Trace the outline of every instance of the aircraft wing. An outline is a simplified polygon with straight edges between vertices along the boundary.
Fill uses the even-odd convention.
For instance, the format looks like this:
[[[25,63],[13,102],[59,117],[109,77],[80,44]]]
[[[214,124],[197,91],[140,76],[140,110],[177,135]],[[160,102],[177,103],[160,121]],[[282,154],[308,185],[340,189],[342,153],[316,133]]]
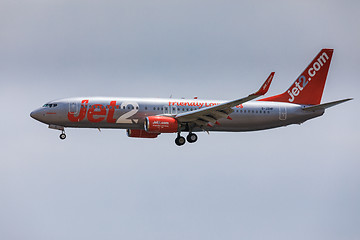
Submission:
[[[232,108],[239,105],[252,100],[267,93],[275,73],[273,71],[258,91],[246,97],[227,102],[214,106],[200,109],[193,111],[179,114],[175,117],[179,122],[184,123],[193,123],[201,127],[209,124],[209,123],[217,123],[217,120],[224,118],[232,119],[228,115],[234,111]]]

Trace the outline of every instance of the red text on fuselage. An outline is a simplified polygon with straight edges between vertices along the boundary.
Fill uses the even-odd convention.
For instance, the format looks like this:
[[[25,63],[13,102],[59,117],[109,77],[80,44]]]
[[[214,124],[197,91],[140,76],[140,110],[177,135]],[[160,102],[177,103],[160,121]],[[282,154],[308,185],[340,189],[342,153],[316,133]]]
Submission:
[[[80,108],[80,110],[77,116],[74,115],[77,113],[69,112],[68,113],[68,119],[72,122],[79,122],[85,119],[86,115],[88,117],[87,118],[90,122],[97,123],[102,121],[106,119],[106,122],[111,123],[115,123],[117,119],[114,119],[114,114],[116,106],[117,108],[116,101],[111,101],[109,105],[107,105],[107,110],[103,105],[99,104],[96,104],[92,105],[89,109],[88,106],[89,100],[82,100]]]

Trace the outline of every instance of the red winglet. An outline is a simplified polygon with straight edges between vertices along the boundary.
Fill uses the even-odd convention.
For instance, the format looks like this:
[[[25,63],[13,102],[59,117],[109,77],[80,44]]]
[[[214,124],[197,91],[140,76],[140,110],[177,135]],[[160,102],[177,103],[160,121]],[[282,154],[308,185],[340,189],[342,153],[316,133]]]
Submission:
[[[275,72],[272,72],[264,83],[261,87],[256,93],[255,93],[251,95],[256,95],[260,96],[261,95],[265,95],[269,89],[270,86],[274,76]]]

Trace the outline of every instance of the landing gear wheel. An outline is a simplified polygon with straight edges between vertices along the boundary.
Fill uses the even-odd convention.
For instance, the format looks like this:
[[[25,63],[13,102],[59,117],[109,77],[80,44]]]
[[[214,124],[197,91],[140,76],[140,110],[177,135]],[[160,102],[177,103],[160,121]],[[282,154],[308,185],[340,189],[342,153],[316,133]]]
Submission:
[[[184,145],[186,141],[184,137],[180,136],[176,138],[175,141],[176,145],[180,146]]]
[[[187,140],[189,143],[193,143],[196,142],[198,138],[196,134],[192,133],[191,133],[187,136]]]
[[[60,139],[63,140],[66,138],[66,134],[65,133],[61,133],[63,134],[60,134]]]

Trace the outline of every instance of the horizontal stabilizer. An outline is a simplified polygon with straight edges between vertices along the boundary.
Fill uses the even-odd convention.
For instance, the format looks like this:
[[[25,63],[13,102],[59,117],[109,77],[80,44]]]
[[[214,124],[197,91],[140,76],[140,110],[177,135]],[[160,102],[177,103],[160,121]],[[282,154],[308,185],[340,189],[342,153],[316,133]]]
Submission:
[[[311,111],[324,110],[326,109],[334,106],[354,99],[350,98],[349,99],[345,99],[332,102],[316,105],[303,108],[303,110],[307,111]]]

